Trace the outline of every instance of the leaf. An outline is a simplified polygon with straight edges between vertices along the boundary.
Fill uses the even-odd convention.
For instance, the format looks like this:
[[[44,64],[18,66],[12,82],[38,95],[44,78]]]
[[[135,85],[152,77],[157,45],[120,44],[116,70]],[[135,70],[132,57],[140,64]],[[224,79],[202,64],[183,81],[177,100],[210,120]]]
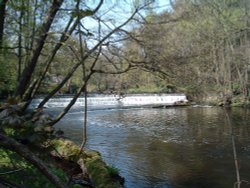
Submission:
[[[80,20],[81,19],[85,17],[93,15],[94,13],[92,10],[88,9],[85,10],[73,11],[72,12],[72,17],[74,17],[74,18],[79,16]]]

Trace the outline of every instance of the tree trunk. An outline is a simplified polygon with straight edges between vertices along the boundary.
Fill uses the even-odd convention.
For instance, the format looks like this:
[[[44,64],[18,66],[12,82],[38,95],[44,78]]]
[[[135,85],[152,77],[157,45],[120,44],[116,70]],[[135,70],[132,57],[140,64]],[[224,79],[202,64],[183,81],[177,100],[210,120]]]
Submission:
[[[50,182],[54,184],[56,188],[66,188],[67,186],[62,183],[58,177],[53,174],[39,158],[38,158],[29,150],[23,145],[19,143],[15,140],[1,133],[0,134],[0,146],[15,152],[19,155],[21,156],[36,167],[36,168],[40,170],[40,172],[46,176]]]
[[[37,92],[45,76],[49,69],[52,62],[53,61],[56,54],[61,47],[65,41],[67,41],[69,37],[73,32],[75,29],[77,25],[78,21],[74,22],[74,23],[70,30],[68,31],[69,26],[72,24],[73,18],[71,18],[68,23],[66,28],[65,28],[64,32],[61,37],[59,42],[55,47],[52,52],[47,61],[47,66],[46,64],[45,68],[41,74],[40,78],[39,78],[37,83],[35,87],[34,88],[35,90],[33,91],[32,89],[31,92],[30,97],[33,97]]]
[[[21,80],[20,79],[22,67],[22,49],[23,41],[22,43],[23,27],[23,20],[24,14],[24,10],[23,8],[20,12],[19,23],[19,27],[18,42],[18,62],[17,81]],[[21,3],[22,5],[20,6],[24,7],[24,1],[22,0]]]
[[[0,3],[0,53],[1,55],[3,41],[4,25],[5,20],[6,4],[8,0],[1,0]]]
[[[75,103],[79,97],[80,95],[84,90],[84,88],[85,88],[88,81],[95,72],[93,70],[86,78],[86,79],[82,86],[75,95],[70,102],[63,110],[54,120],[49,123],[50,126],[52,126],[62,119],[68,112]]]
[[[63,0],[54,0],[49,10],[45,20],[43,24],[42,24],[40,37],[38,38],[37,43],[31,58],[24,70],[22,74],[15,93],[15,96],[19,96],[22,97],[26,90],[28,85],[29,84],[33,73],[37,64],[38,60],[39,57],[45,43],[45,41],[47,37],[47,33],[49,30],[54,19],[56,14],[63,2]]]
[[[118,31],[130,21],[131,21],[133,17],[134,17],[138,10],[136,10],[126,21],[117,27],[115,28],[98,42],[86,55],[84,55],[80,61],[71,68],[71,69],[62,81],[57,87],[48,94],[38,106],[38,108],[42,108],[50,98],[52,98],[65,84],[72,76],[74,73],[82,63],[83,62],[96,50],[98,49],[98,47],[112,35],[117,31]]]
[[[81,18],[77,18],[73,24],[72,23],[74,19],[72,16],[68,22],[67,26],[66,26],[58,44],[55,47],[52,52],[47,61],[47,64],[45,68],[41,73],[41,74],[40,78],[39,78],[37,83],[33,90],[29,91],[32,92],[29,94],[28,92],[28,96],[33,97],[37,92],[46,74],[47,73],[52,62],[53,61],[56,54],[63,44],[64,42],[68,40],[68,39],[75,30],[75,29]],[[93,11],[92,14],[95,14],[100,8],[104,1],[105,0],[100,0],[99,4],[97,6]],[[80,2],[79,0],[76,5],[76,9],[79,6]],[[30,100],[30,98],[25,98],[28,100]],[[71,25],[71,29],[70,27]]]

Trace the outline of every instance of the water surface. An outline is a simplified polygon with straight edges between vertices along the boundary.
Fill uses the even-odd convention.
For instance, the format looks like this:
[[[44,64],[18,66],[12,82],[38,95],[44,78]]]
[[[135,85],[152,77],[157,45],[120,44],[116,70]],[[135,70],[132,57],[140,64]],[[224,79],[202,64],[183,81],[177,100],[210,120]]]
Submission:
[[[125,186],[128,188],[145,188],[149,187],[162,188],[228,188],[233,187],[236,180],[231,138],[231,129],[225,117],[225,112],[222,108],[186,107],[184,108],[150,109],[96,110],[88,112],[88,136],[87,147],[101,152],[105,161],[109,164],[120,169],[120,173],[125,179]],[[232,123],[232,128],[236,144],[240,170],[241,179],[250,181],[250,122],[249,111],[241,109],[232,109],[229,113]],[[82,138],[83,113],[80,108],[71,112],[55,126],[65,131],[65,135],[80,145]],[[249,184],[244,183],[240,188],[249,187]]]

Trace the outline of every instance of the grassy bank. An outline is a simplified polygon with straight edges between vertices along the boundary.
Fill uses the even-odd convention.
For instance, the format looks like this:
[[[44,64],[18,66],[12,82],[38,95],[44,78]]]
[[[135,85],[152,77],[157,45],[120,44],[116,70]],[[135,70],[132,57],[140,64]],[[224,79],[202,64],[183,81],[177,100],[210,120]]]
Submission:
[[[117,188],[123,187],[122,185],[124,180],[119,175],[117,169],[109,166],[102,160],[100,153],[93,151],[80,150],[79,146],[68,140],[60,138],[61,139],[54,139],[47,143],[47,146],[42,149],[33,148],[29,147],[46,165],[50,171],[58,177],[67,187],[74,188],[82,187]],[[38,169],[13,151],[0,148],[0,185],[8,187],[40,188],[41,187],[51,188],[55,187]]]

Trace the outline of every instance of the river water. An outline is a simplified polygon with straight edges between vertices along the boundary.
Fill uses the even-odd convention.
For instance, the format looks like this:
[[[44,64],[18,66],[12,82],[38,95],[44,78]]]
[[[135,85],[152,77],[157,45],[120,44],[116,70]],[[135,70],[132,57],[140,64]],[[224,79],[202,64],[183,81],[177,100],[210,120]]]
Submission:
[[[241,188],[250,187],[245,181],[250,181],[250,112],[239,108],[232,109],[228,112],[232,123],[232,130],[226,118],[224,109],[213,107],[181,107],[183,108],[148,109],[96,110],[88,112],[88,136],[87,147],[91,149],[100,151],[105,161],[109,164],[119,169],[122,176],[125,177],[125,187],[130,188],[151,188],[149,187],[161,188],[233,188],[236,180],[236,175],[233,156],[231,131],[233,133],[236,146],[241,178],[245,182],[241,184]],[[82,109],[75,109],[63,118],[56,126],[65,132],[65,136],[79,144],[81,143],[82,137],[83,114]]]

